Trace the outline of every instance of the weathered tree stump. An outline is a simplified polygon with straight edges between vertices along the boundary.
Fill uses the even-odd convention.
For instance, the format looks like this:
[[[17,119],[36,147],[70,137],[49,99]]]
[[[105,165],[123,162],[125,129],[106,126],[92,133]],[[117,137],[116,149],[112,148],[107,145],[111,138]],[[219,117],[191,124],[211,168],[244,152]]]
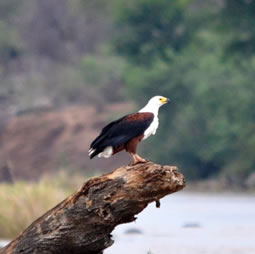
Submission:
[[[185,187],[185,180],[183,175],[173,166],[162,166],[150,162],[133,166],[121,167],[108,174],[93,178],[84,183],[80,189],[53,208],[31,224],[26,230],[4,248],[0,250],[0,254],[26,254],[30,253],[43,254],[96,254],[103,253],[104,249],[112,245],[111,233],[118,224],[130,222],[136,220],[135,215],[142,211],[150,202],[156,201],[159,207],[159,200],[166,195],[180,190]]]

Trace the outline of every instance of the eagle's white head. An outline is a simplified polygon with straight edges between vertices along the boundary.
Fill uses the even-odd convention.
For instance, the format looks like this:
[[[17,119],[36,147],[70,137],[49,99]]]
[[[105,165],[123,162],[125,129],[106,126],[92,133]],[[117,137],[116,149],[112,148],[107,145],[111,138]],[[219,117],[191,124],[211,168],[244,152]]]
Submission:
[[[148,104],[160,107],[161,106],[165,104],[170,102],[170,99],[167,98],[162,96],[155,96],[151,98],[147,104],[148,106]]]
[[[167,98],[162,96],[155,96],[151,98],[145,106],[145,107],[140,110],[139,112],[151,112],[155,114],[159,113],[158,112],[158,109],[165,104],[169,103],[170,101],[171,100]]]

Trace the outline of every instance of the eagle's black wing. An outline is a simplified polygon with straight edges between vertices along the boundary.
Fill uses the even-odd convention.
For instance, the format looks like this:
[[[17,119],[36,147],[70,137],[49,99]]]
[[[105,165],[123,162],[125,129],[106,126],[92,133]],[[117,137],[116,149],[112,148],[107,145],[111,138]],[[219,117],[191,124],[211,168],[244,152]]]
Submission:
[[[100,134],[91,144],[90,149],[95,151],[90,155],[91,160],[95,156],[103,151],[107,146],[111,146],[115,148],[126,143],[135,137],[142,135],[152,122],[154,117],[153,113],[144,112],[142,113],[136,113],[125,116],[117,120],[110,123],[102,129]]]

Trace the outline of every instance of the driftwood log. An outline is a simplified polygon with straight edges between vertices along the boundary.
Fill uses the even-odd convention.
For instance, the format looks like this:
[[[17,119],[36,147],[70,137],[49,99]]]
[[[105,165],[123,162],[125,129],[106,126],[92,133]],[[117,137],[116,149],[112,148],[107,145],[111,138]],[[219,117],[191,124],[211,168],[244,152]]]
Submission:
[[[0,250],[0,254],[26,254],[30,253],[43,254],[102,254],[104,249],[112,245],[111,233],[118,224],[135,221],[135,215],[139,213],[151,202],[156,201],[157,206],[159,206],[159,201],[162,197],[180,190],[185,187],[185,180],[183,175],[173,166],[162,166],[150,162],[133,166],[121,167],[108,174],[93,178],[84,183],[80,189],[43,215],[35,221],[22,233],[5,247]]]

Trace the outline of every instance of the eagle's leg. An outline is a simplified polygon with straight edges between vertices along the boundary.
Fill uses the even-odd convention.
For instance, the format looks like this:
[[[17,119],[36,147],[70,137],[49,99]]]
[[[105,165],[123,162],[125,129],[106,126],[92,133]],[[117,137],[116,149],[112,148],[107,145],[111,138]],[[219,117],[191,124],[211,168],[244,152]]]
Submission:
[[[136,153],[135,155],[138,162],[139,163],[143,163],[147,162],[147,160],[143,158]]]
[[[132,157],[133,160],[131,164],[129,165],[135,165],[139,163],[143,163],[148,162],[136,153],[136,149],[139,142],[142,140],[143,136],[144,135],[139,135],[141,136],[138,136],[130,140],[125,146],[126,151],[129,152]]]
[[[148,161],[144,159],[136,153],[130,153],[132,157],[133,160],[131,164],[129,165],[133,166],[140,163],[144,163]]]

